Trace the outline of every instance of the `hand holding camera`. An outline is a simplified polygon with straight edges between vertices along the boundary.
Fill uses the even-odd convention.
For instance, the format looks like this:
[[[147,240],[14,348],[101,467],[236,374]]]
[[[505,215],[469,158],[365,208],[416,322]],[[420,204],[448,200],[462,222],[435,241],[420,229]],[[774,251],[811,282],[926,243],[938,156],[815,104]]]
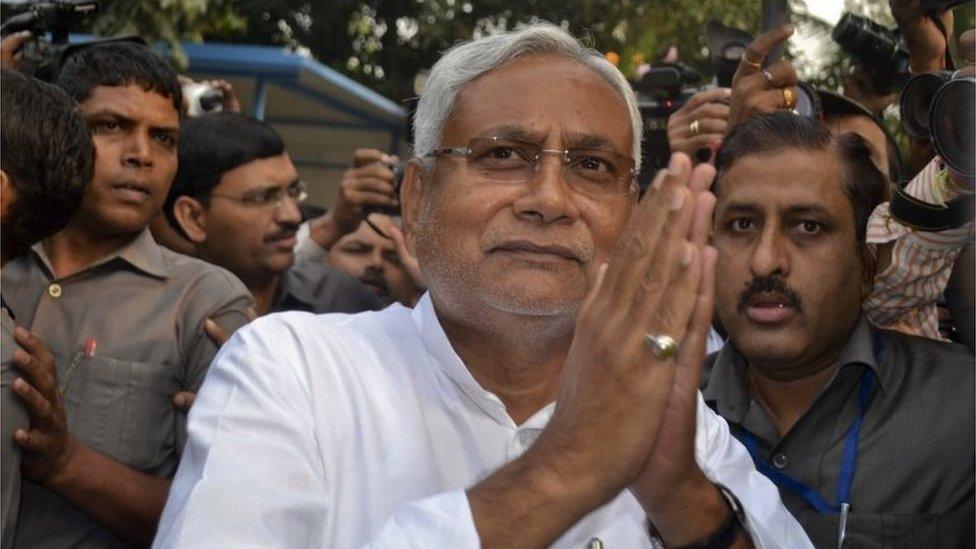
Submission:
[[[919,0],[889,0],[889,5],[910,53],[909,62],[912,72],[916,74],[945,68],[944,61],[948,46],[946,37],[953,35],[953,12],[938,4],[952,4],[945,2],[923,2]],[[937,12],[940,7],[944,10]]]
[[[731,95],[731,89],[718,87],[697,92],[668,119],[668,142],[672,152],[682,152],[694,159],[700,149],[717,149],[726,131],[729,114],[728,102]]]

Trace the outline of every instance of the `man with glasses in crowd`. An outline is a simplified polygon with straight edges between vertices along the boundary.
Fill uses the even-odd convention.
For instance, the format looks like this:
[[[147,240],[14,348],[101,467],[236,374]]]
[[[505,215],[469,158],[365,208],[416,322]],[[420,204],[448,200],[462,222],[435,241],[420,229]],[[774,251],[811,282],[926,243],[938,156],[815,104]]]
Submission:
[[[687,156],[678,154],[639,202],[635,180],[642,125],[633,92],[618,69],[557,27],[541,23],[519,31],[486,37],[453,48],[434,66],[416,112],[416,157],[407,164],[401,194],[405,232],[429,286],[414,309],[397,306],[358,315],[279,314],[256,320],[224,345],[195,404],[186,455],[161,522],[156,547],[264,546],[377,547],[651,547],[653,537],[672,547],[809,547],[804,532],[784,508],[772,483],[755,471],[750,456],[702,401],[697,386],[712,312],[715,250],[706,243],[714,198],[707,190],[715,171],[708,165],[693,169]]]
[[[228,269],[243,281],[253,295],[258,315],[281,311],[296,310],[318,313],[337,312],[356,312],[382,308],[382,301],[356,280],[323,264],[306,261],[296,262],[294,249],[301,216],[298,205],[307,196],[304,187],[280,137],[274,129],[253,117],[237,113],[219,113],[193,119],[185,123],[180,133],[179,170],[163,209],[170,222],[193,243],[197,257]]]

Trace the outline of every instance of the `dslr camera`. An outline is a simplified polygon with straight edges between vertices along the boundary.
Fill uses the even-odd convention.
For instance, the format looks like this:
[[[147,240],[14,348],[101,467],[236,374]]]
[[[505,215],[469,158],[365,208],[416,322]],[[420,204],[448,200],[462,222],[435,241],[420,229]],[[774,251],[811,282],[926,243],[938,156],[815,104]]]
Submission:
[[[854,62],[865,70],[870,77],[870,82],[874,92],[884,95],[898,91],[907,82],[909,75],[908,67],[909,53],[902,43],[900,32],[896,29],[890,29],[867,18],[845,12],[832,31],[832,36],[844,52],[853,58]]]

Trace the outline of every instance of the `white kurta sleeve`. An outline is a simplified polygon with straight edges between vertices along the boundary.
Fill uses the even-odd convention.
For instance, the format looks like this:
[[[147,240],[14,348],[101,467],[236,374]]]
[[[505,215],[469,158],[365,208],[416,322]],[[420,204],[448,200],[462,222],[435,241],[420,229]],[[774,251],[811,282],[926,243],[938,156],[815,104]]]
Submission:
[[[752,459],[743,445],[731,435],[727,423],[707,406],[699,392],[698,399],[696,445],[696,460],[704,473],[712,481],[724,485],[740,500],[746,515],[746,526],[757,548],[813,548],[812,544],[803,529],[782,503],[777,487],[766,477],[756,470]]]
[[[399,548],[413,548],[448,547],[462,549],[468,548],[476,549],[481,546],[465,491],[456,491],[433,496],[418,502],[413,502],[400,506],[369,545],[371,549],[394,547]]]
[[[190,413],[187,445],[159,526],[154,548],[210,548],[327,547],[326,524],[343,518],[334,516],[326,470],[314,434],[312,398],[301,367],[303,357],[297,338],[288,325],[269,316],[239,330],[217,355]],[[465,494],[460,490],[401,505],[371,543],[371,547],[479,547],[479,542]]]

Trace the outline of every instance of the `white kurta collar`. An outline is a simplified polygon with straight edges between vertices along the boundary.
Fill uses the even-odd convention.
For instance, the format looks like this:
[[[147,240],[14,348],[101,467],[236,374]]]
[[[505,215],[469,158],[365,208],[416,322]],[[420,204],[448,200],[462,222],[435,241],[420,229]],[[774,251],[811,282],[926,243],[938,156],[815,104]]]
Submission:
[[[472,375],[452,346],[437,317],[429,291],[419,300],[412,312],[412,319],[421,337],[424,346],[435,366],[441,370],[455,387],[490,417],[500,424],[515,429],[519,428],[510,417],[504,404],[495,394],[483,388]],[[555,402],[546,405],[532,416],[520,427],[526,429],[543,429],[554,411]]]

